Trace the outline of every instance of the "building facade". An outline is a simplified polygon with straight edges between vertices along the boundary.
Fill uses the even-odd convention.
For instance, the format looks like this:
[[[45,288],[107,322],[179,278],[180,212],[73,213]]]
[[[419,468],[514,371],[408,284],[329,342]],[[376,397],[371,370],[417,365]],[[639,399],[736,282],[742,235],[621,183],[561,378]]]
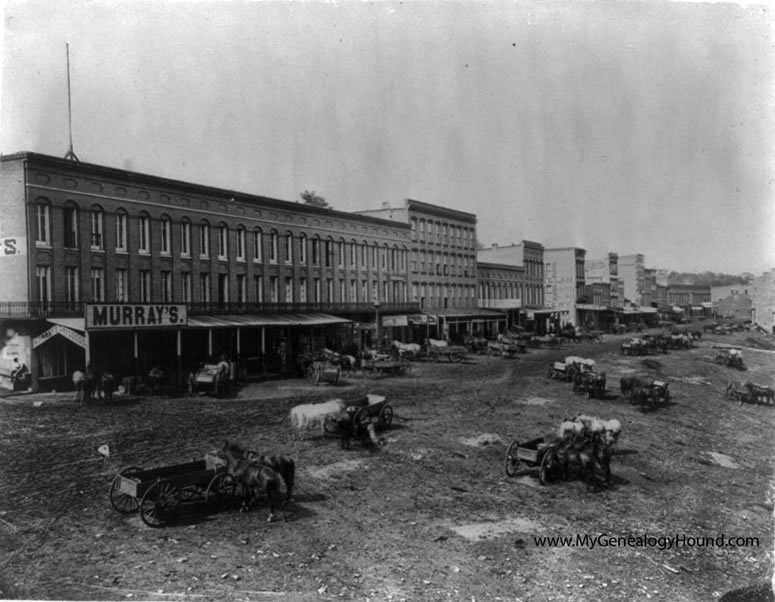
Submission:
[[[624,298],[632,304],[641,305],[649,305],[644,303],[645,279],[645,259],[643,254],[633,254],[631,255],[619,256],[618,263],[619,276],[623,284]]]
[[[478,309],[477,288],[477,216],[473,214],[407,198],[401,206],[392,207],[385,203],[380,209],[358,211],[358,214],[403,223],[410,227],[410,251],[409,258],[410,300],[418,304],[422,311],[420,316],[407,316],[409,323],[413,324],[412,338],[417,341],[432,335],[442,338],[455,340],[472,333],[475,326],[487,321],[498,321],[504,317],[501,313]]]
[[[525,275],[525,268],[521,266],[478,262],[477,270],[478,284],[478,306],[482,308],[503,311],[506,319],[502,326],[507,330],[520,325],[521,311],[523,307],[523,298],[526,286]],[[497,335],[500,331],[484,330],[480,332],[474,331],[474,335],[481,335],[489,337]]]
[[[568,323],[574,326],[580,326],[579,319],[576,309],[577,301],[584,296],[585,276],[585,250],[577,247],[566,247],[562,248],[544,248],[544,293],[546,306],[559,314],[557,321],[559,321],[558,327]]]
[[[120,375],[145,375],[151,366],[162,365],[180,381],[191,364],[224,354],[257,371],[287,373],[295,369],[294,357],[324,345],[341,347],[374,343],[379,313],[383,316],[418,310],[409,298],[409,260],[410,230],[408,224],[208,187],[32,153],[20,153],[0,159],[0,238],[16,252],[0,257],[0,271],[5,283],[0,289],[0,316],[4,330],[24,339],[26,361],[32,372],[34,387],[59,386],[74,369],[98,360]]]
[[[769,333],[775,334],[775,269],[768,272],[764,272],[761,276],[754,278],[751,284],[752,314],[752,320],[758,327]]]
[[[609,284],[609,308],[622,308],[624,299],[624,286],[619,277],[618,258],[618,254],[611,251],[608,255],[602,258],[592,259],[585,258],[585,280],[586,284],[594,284],[600,282]]]

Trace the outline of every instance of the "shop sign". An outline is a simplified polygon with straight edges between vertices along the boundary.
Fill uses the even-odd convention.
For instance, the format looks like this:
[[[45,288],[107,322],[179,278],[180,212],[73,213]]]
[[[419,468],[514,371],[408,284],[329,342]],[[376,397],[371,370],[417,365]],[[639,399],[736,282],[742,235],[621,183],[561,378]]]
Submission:
[[[83,348],[86,348],[86,341],[84,336],[64,326],[57,324],[33,339],[32,347],[36,348],[54,336],[58,334],[63,336],[69,340]]]
[[[86,328],[90,330],[111,329],[125,329],[171,327],[179,327],[187,324],[186,304],[86,304]]]
[[[402,327],[408,325],[408,317],[405,315],[400,315],[396,316],[382,316],[382,325],[386,327]]]

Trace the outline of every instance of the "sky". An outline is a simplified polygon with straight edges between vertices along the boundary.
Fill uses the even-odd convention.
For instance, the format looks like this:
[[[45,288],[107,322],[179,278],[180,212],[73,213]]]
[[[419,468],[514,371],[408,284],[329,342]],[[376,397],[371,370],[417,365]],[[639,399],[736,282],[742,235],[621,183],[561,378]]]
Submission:
[[[66,47],[69,43],[73,150],[81,161],[291,201],[312,190],[337,210],[350,211],[400,205],[408,197],[477,214],[479,240],[486,245],[533,240],[549,247],[582,246],[590,259],[643,252],[647,267],[680,271],[761,272],[775,268],[775,20],[769,5],[679,2],[482,2],[377,2],[123,1],[5,1],[3,18],[0,105],[0,153],[31,151],[63,157],[69,148]]]

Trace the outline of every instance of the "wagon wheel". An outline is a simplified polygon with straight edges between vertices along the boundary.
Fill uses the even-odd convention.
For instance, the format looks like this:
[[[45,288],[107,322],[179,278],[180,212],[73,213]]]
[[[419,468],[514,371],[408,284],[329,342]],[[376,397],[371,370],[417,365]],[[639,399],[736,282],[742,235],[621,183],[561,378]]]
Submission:
[[[539,481],[542,485],[546,485],[548,479],[547,477],[554,467],[556,459],[556,452],[553,448],[547,450],[544,454],[539,469]]]
[[[464,358],[464,354],[461,352],[452,352],[449,357],[452,362],[457,363],[458,363],[462,362]]]
[[[206,505],[216,511],[221,511],[226,509],[234,499],[236,494],[236,483],[233,477],[229,473],[224,471],[215,475],[208,485],[205,496]]]
[[[438,362],[440,359],[441,355],[439,351],[435,349],[431,349],[428,353],[428,357],[429,361]]]
[[[377,418],[377,426],[380,431],[387,430],[391,426],[394,414],[392,407],[389,405],[385,405],[380,411]]]
[[[508,477],[514,477],[519,472],[520,460],[517,454],[519,444],[515,439],[509,446],[506,453],[505,466],[506,473]]]
[[[174,484],[167,480],[160,480],[151,485],[145,493],[140,503],[140,514],[143,521],[150,527],[161,527],[165,525],[169,516],[176,510],[180,502],[180,492]]]
[[[125,476],[129,476],[133,473],[141,472],[142,468],[135,466],[130,466],[120,471],[113,480],[110,487],[110,502],[114,509],[123,514],[128,514],[136,512],[139,506],[137,498],[131,495],[120,492],[118,489],[120,477]]]

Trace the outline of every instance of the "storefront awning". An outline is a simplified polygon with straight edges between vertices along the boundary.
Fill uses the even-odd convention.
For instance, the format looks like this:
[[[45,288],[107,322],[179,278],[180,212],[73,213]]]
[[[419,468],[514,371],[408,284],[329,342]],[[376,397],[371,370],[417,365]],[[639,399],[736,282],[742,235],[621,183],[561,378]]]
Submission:
[[[501,311],[485,309],[471,309],[467,310],[461,309],[448,309],[431,310],[426,312],[440,317],[451,318],[505,318],[506,316],[505,312]]]
[[[59,325],[64,326],[73,330],[76,330],[81,332],[85,332],[85,319],[81,317],[63,318],[53,318],[49,317],[46,321]]]
[[[350,320],[327,314],[303,314],[292,313],[288,314],[237,314],[188,316],[188,328],[217,328],[263,326],[312,326],[351,323]]]

